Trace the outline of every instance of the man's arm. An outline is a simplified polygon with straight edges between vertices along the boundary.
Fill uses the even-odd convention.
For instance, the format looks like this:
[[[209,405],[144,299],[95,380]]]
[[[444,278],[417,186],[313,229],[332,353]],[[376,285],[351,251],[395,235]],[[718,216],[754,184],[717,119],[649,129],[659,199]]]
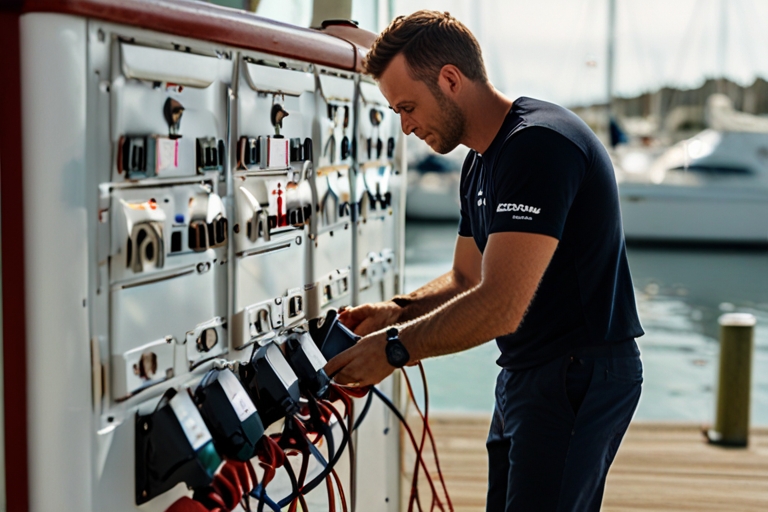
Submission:
[[[455,248],[453,266],[450,271],[433,280],[410,294],[398,296],[389,301],[373,304],[366,304],[341,312],[340,321],[358,334],[365,335],[397,323],[405,322],[426,314],[455,296],[472,288],[480,282],[481,274],[482,255],[471,237],[458,236]]]
[[[402,310],[397,321],[404,322],[415,319],[432,311],[454,297],[474,287],[481,282],[482,270],[482,256],[473,238],[459,236],[456,243],[454,255],[453,267],[450,271],[409,294],[394,297],[393,301],[400,305]]]
[[[404,325],[400,331],[400,338],[410,353],[412,361],[468,349],[502,335],[512,333],[518,328],[557,246],[558,240],[550,236],[519,232],[501,232],[490,235],[482,260],[481,280],[477,286],[458,295],[433,311]],[[357,345],[334,358],[325,366],[329,376],[337,372],[336,381],[343,383],[376,384],[388,376],[393,370],[386,360],[385,353],[386,338],[384,333],[375,333],[362,339]]]

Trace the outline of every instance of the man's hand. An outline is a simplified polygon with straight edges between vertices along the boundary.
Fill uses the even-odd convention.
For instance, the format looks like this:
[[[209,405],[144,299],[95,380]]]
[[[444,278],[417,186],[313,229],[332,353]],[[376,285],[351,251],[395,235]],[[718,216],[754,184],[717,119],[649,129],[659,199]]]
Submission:
[[[371,333],[385,328],[398,322],[400,313],[403,310],[398,305],[393,302],[380,302],[373,304],[364,304],[350,309],[346,309],[341,312],[339,316],[339,321],[348,328],[361,336],[365,336]]]
[[[358,387],[374,385],[379,383],[391,374],[395,368],[388,363],[385,350],[387,341],[385,333],[363,337],[355,346],[344,351],[329,361],[324,368],[326,373],[336,382],[342,385],[348,385]]]

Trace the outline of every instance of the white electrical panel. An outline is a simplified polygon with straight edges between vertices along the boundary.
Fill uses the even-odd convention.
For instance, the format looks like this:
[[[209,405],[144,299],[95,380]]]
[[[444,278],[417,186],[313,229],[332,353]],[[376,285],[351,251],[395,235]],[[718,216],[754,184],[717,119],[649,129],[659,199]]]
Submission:
[[[359,96],[358,101],[359,115],[358,145],[360,149],[357,165],[357,184],[360,198],[360,214],[356,223],[357,237],[356,249],[358,268],[358,300],[363,303],[368,302],[386,300],[395,294],[400,276],[397,252],[401,249],[399,220],[402,215],[402,196],[403,178],[396,162],[401,141],[398,117],[392,111],[377,86],[363,78],[359,84]]]
[[[311,287],[308,291],[308,310],[312,316],[321,317],[327,309],[352,301],[352,221],[355,204],[351,189],[353,167],[355,78],[351,75],[331,75],[327,69],[317,69],[317,117],[314,139],[319,141],[315,156],[316,167],[312,181],[314,204],[317,214],[317,222],[312,225],[311,242],[308,247],[311,261],[310,272]]]
[[[244,383],[253,375],[242,369],[259,353],[290,393],[298,392],[287,358],[292,337],[332,308],[385,299],[401,291],[404,179],[402,138],[397,119],[374,84],[352,71],[205,41],[133,27],[60,14],[27,14],[22,17],[22,84],[29,94],[22,107],[25,124],[25,221],[30,233],[29,354],[46,382],[29,384],[31,510],[75,509],[90,512],[162,511],[210,477],[221,460],[213,447],[220,435],[201,419],[198,387],[212,369],[231,369]],[[375,400],[355,438],[357,510],[389,512],[399,510],[400,438],[397,419]],[[328,498],[323,484],[306,496],[313,511],[326,510]],[[159,446],[189,458],[174,466],[154,459]],[[276,498],[291,491],[288,476],[283,470],[269,487]],[[345,453],[336,468],[348,494],[351,468]],[[390,397],[399,392],[393,378],[379,386]],[[337,447],[341,440],[342,427],[333,418],[330,428]],[[230,399],[235,407],[244,390],[230,385]],[[323,470],[316,461],[309,465],[310,476]],[[174,437],[156,436],[160,424]],[[188,475],[176,483],[166,475]],[[315,34],[319,45],[331,37]],[[276,23],[272,30],[289,30]],[[68,504],[58,500],[74,495]]]

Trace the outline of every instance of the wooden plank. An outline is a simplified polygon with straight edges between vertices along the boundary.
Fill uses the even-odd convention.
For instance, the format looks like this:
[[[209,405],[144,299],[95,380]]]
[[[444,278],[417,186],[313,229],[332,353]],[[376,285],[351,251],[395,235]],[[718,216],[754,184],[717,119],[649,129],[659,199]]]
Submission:
[[[745,449],[723,448],[706,444],[698,425],[665,423],[636,423],[630,427],[608,477],[602,510],[606,512],[681,511],[763,512],[768,510],[768,428],[752,428],[749,448]],[[432,417],[430,424],[436,440],[439,458],[456,512],[484,512],[487,480],[487,462],[484,444],[490,421],[489,416],[443,414]],[[409,449],[406,453],[404,469],[406,481],[411,482],[414,453]],[[426,479],[421,478],[419,485],[424,500],[429,495]],[[434,468],[434,457],[429,453],[424,456],[428,465]],[[417,428],[413,431],[419,437],[421,431]]]

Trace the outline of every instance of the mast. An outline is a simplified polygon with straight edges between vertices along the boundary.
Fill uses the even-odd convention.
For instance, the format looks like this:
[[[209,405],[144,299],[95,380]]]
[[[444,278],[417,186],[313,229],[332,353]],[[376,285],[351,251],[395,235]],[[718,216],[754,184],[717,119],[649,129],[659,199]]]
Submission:
[[[725,94],[726,90],[725,77],[726,79],[726,59],[728,40],[728,8],[726,0],[720,0],[720,28],[717,61],[717,68],[716,72],[718,76],[716,81],[717,87],[717,92]]]
[[[608,0],[608,22],[607,45],[606,76],[606,85],[607,107],[609,119],[613,112],[614,86],[615,42],[616,44],[616,0]]]

